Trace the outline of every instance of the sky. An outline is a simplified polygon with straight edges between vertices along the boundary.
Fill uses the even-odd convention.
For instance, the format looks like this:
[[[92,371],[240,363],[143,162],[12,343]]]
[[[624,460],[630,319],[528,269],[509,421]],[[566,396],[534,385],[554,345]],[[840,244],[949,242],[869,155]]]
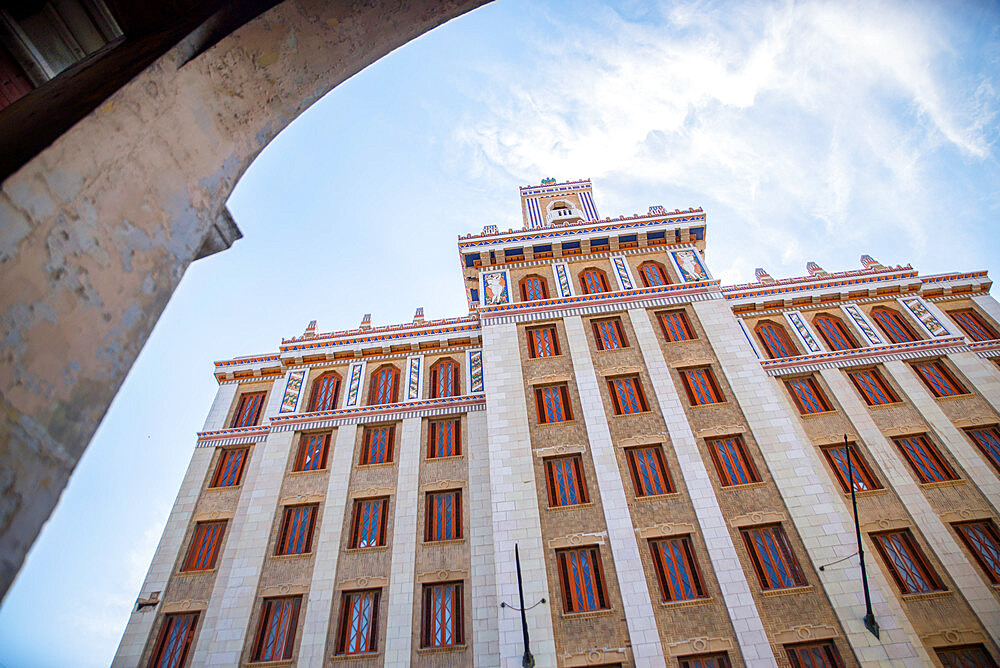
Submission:
[[[321,332],[356,327],[367,312],[376,326],[410,320],[419,305],[430,319],[466,314],[455,238],[494,223],[502,229],[521,227],[517,186],[591,177],[600,216],[640,214],[656,203],[670,210],[702,206],[708,215],[707,260],[714,274],[728,284],[750,282],[758,265],[776,278],[804,275],[807,260],[833,271],[859,268],[862,252],[888,265],[911,263],[924,274],[989,269],[1000,273],[1000,162],[1000,4],[985,2],[557,2],[498,0],[410,42],[336,88],[282,132],[247,170],[228,205],[244,235],[231,249],[195,263],[187,270],[0,609],[0,666],[107,666],[114,654],[217,388],[212,361],[276,350],[281,338],[299,335],[314,318]]]

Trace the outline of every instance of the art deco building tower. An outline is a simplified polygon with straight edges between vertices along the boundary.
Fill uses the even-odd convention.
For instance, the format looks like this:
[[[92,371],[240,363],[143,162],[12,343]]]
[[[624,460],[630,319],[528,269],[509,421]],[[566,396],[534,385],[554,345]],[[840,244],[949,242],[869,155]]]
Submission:
[[[706,217],[702,209],[668,211],[655,205],[644,215],[600,219],[589,181],[558,183],[550,179],[520,190],[524,228],[503,233],[491,225],[457,243],[470,311],[465,317],[400,324],[318,334],[315,323],[271,353],[216,362],[218,392],[118,652],[115,666],[171,666],[521,666],[527,637],[536,666],[800,666],[895,665],[995,666],[1000,638],[1000,333],[1000,310],[985,272],[922,276],[909,266],[887,267],[864,255],[861,269],[830,274],[811,262],[804,277],[776,280],[758,269],[755,283],[726,287],[713,277],[705,258]],[[859,535],[867,560],[867,593],[878,636],[865,627],[866,595],[857,554]],[[519,553],[526,626],[522,629],[514,546]]]

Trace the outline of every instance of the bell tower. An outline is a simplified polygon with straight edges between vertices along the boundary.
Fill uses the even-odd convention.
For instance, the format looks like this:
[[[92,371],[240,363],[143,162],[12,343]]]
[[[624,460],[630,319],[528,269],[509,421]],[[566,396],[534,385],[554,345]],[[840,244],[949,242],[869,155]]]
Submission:
[[[594,203],[591,183],[589,179],[559,183],[553,178],[542,179],[540,186],[528,186],[520,188],[524,229],[533,229],[598,221],[598,214]]]

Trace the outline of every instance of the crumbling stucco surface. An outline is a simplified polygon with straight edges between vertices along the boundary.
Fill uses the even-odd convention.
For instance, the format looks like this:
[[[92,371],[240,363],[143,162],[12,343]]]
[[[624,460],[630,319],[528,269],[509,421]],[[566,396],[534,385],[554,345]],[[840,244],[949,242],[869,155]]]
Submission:
[[[228,220],[224,204],[239,177],[264,146],[294,118],[333,87],[388,52],[441,23],[479,5],[485,0],[329,2],[318,0],[288,0],[250,22],[189,63],[184,42],[174,48],[3,183],[0,192],[0,382],[0,595],[4,595],[106,410],[189,263],[196,257],[204,239]]]

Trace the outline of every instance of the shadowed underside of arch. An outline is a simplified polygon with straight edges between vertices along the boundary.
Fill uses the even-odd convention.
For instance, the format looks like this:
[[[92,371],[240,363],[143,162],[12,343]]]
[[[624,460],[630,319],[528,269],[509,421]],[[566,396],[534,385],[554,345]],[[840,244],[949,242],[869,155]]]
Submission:
[[[227,248],[240,235],[224,205],[238,178],[266,144],[305,109],[338,84],[392,50],[432,28],[481,4],[486,0],[411,0],[355,2],[287,0],[246,23],[191,60],[191,35],[154,62],[3,182],[0,197],[0,405],[0,595],[4,595],[113,397],[191,260]]]

